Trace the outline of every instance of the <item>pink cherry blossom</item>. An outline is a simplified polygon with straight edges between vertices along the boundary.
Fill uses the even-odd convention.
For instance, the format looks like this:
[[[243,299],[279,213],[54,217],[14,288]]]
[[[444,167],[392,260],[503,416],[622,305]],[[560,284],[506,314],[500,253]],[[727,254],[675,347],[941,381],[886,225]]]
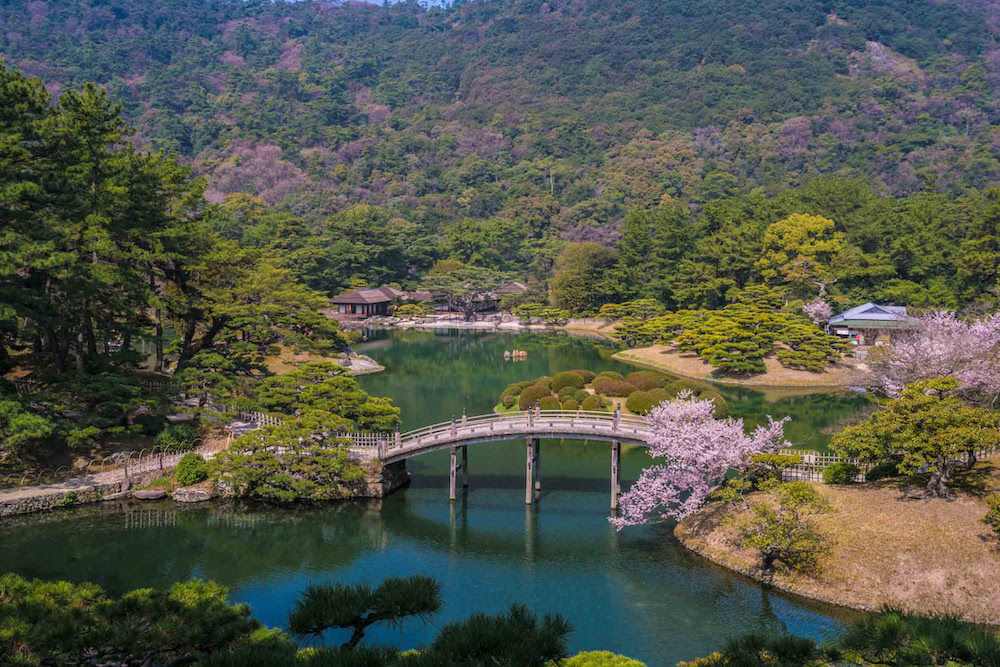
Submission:
[[[729,470],[745,468],[751,455],[762,452],[774,451],[787,445],[783,438],[783,424],[786,419],[775,421],[768,417],[769,425],[757,427],[750,436],[745,433],[742,419],[718,419],[713,416],[713,401],[697,400],[688,391],[682,391],[676,399],[654,408],[647,418],[653,429],[648,451],[651,457],[663,461],[644,470],[640,477],[620,499],[620,515],[610,520],[619,530],[626,526],[642,524],[652,519],[671,518],[681,520],[703,506],[711,493],[723,483]]]
[[[829,320],[833,313],[831,306],[820,298],[816,298],[802,307],[802,311],[806,313],[815,324],[820,325],[824,324]]]
[[[895,397],[905,385],[915,381],[949,376],[958,379],[961,384],[960,391],[972,397],[994,402],[1000,391],[1000,313],[969,320],[960,320],[954,312],[941,310],[918,317],[919,325],[914,331],[895,333],[889,346],[869,356],[871,365],[886,393]]]

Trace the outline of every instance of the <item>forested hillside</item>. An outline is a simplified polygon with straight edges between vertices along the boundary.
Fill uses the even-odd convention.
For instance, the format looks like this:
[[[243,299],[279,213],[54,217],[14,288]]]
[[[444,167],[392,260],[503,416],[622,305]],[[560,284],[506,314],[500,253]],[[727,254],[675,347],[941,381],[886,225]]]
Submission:
[[[42,79],[53,94],[95,80],[120,102],[140,147],[175,151],[206,179],[208,201],[227,201],[231,224],[223,233],[251,247],[282,243],[311,287],[334,293],[357,278],[370,283],[417,280],[436,259],[449,258],[516,272],[545,282],[567,242],[596,241],[616,248],[596,260],[591,296],[583,309],[605,302],[652,295],[670,306],[712,306],[725,301],[730,290],[760,280],[766,227],[795,212],[829,217],[845,242],[833,291],[845,303],[864,298],[961,305],[985,298],[996,284],[1000,251],[991,185],[1000,182],[1000,56],[993,27],[1000,10],[987,3],[910,0],[780,0],[750,3],[733,0],[478,0],[430,10],[408,2],[381,7],[366,3],[91,0],[11,0],[0,7],[0,52],[9,65]],[[632,220],[656,219],[655,254],[635,246],[636,224],[621,226],[631,211]],[[641,281],[626,253],[645,252]]]

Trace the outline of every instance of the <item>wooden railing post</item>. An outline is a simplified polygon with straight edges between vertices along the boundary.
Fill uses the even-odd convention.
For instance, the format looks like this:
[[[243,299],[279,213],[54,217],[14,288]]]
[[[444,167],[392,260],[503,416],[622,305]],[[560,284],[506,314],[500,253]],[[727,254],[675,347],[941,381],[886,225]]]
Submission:
[[[462,415],[462,424],[464,425],[468,422],[467,416],[467,412],[466,407],[463,406]]]
[[[451,418],[451,422],[450,433],[453,438],[457,435],[456,422],[455,417],[453,414]]]
[[[620,491],[620,470],[621,448],[619,441],[612,441],[611,479],[611,509],[615,512],[618,508],[618,502]]]
[[[526,437],[526,462],[525,501],[526,505],[532,505],[534,494],[533,481],[534,483],[534,452],[533,439],[530,435]]]
[[[620,406],[617,406],[614,413],[613,420],[613,432],[617,433],[619,429],[620,413]]]
[[[454,502],[456,499],[456,478],[457,464],[456,447],[453,442],[450,447],[450,463],[449,470],[450,468],[449,492],[450,501]]]
[[[395,435],[394,439],[396,448],[401,448],[401,435],[399,426],[397,423],[395,430]]]

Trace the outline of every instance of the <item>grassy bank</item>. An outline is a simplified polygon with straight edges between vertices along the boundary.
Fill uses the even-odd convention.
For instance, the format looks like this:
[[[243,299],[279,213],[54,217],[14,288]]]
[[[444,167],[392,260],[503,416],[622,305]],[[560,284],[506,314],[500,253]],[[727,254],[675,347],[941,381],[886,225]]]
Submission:
[[[779,572],[774,579],[778,588],[804,596],[849,607],[873,611],[887,604],[922,613],[939,612],[955,614],[971,621],[1000,624],[1000,551],[987,526],[980,522],[987,510],[981,496],[992,487],[1000,486],[996,476],[1000,463],[1000,457],[993,457],[965,475],[963,488],[957,491],[953,499],[913,498],[901,484],[889,482],[851,486],[816,485],[819,492],[837,511],[816,517],[818,525],[836,541],[830,553],[822,558],[818,573]],[[759,579],[755,554],[734,546],[735,529],[731,520],[741,517],[734,507],[715,502],[679,524],[675,534],[686,547],[723,566]]]
[[[850,365],[850,359],[845,364],[831,367],[822,372],[816,372],[786,368],[775,358],[771,357],[765,360],[766,373],[745,377],[739,377],[721,374],[694,353],[682,353],[672,346],[656,345],[647,347],[627,349],[612,356],[618,360],[650,368],[680,377],[723,384],[747,386],[796,387],[837,387],[862,385],[866,383],[866,376],[862,369]]]

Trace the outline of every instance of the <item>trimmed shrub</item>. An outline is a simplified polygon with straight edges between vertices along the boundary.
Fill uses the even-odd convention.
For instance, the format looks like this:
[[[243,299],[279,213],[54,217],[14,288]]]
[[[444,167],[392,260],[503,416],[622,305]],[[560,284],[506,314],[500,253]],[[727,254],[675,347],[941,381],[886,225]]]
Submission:
[[[561,406],[563,410],[571,411],[579,409],[580,403],[576,400],[572,398],[563,402]]]
[[[647,391],[655,388],[662,387],[667,377],[651,371],[639,371],[630,373],[625,377],[626,381],[632,384],[642,391]]]
[[[581,376],[583,379],[585,384],[589,384],[597,376],[594,372],[587,370],[578,370],[570,371]]]
[[[177,467],[174,474],[174,478],[179,486],[188,486],[202,481],[208,478],[208,464],[203,457],[199,454],[191,452],[183,456],[178,463]]]
[[[541,410],[561,410],[561,403],[557,398],[549,396],[541,399],[539,406]]]
[[[518,401],[518,408],[524,410],[533,407],[538,400],[551,396],[551,392],[547,387],[538,385],[532,385],[521,392]]]
[[[899,476],[899,473],[896,461],[885,461],[877,464],[867,471],[865,475],[866,481],[877,481],[883,479],[895,477]]]
[[[714,405],[713,411],[713,415],[718,418],[723,418],[728,416],[728,405],[724,397],[718,391],[711,389],[706,389],[696,396],[700,400],[712,400]]]
[[[573,398],[575,398],[578,402],[582,403],[586,398],[590,396],[590,393],[584,389],[579,389],[575,391]]]
[[[603,371],[598,373],[597,377],[604,377],[613,379],[618,380],[625,380],[624,376],[620,373],[613,371]]]
[[[645,415],[649,413],[655,405],[649,393],[641,390],[634,392],[627,397],[626,406],[629,412],[638,415]]]
[[[582,652],[564,661],[563,664],[566,667],[646,667],[646,664],[625,656],[615,654],[609,651],[594,651],[590,652]]]
[[[198,437],[198,433],[197,429],[188,424],[180,423],[171,423],[158,433],[155,439],[155,443],[164,453],[174,453],[184,451],[193,448],[197,441]]]
[[[823,481],[829,484],[854,484],[856,476],[861,472],[857,465],[846,462],[839,462],[826,467],[823,471]]]
[[[638,389],[635,386],[623,380],[618,380],[607,377],[598,376],[591,385],[595,392],[609,396],[620,397],[627,397]]]
[[[573,372],[560,372],[555,375],[552,380],[551,385],[552,390],[556,392],[568,387],[577,388],[582,388],[585,383],[583,377]]]
[[[513,394],[509,393],[503,393],[501,396],[501,403],[504,408],[512,408],[518,400],[518,395]]]
[[[557,394],[560,400],[561,401],[565,401],[575,397],[578,389],[571,386],[567,386],[562,388]]]
[[[647,392],[649,395],[655,406],[670,400],[670,398],[666,390],[662,388],[654,388]]]
[[[696,395],[704,390],[704,386],[689,380],[680,379],[680,380],[672,381],[665,385],[665,388],[671,398],[675,398],[679,392],[686,389]]]
[[[606,400],[599,396],[595,395],[589,395],[580,405],[580,409],[584,411],[594,411],[605,410],[607,404]]]
[[[543,386],[547,388],[551,389],[552,377],[547,376],[538,377],[534,382],[535,385]]]

